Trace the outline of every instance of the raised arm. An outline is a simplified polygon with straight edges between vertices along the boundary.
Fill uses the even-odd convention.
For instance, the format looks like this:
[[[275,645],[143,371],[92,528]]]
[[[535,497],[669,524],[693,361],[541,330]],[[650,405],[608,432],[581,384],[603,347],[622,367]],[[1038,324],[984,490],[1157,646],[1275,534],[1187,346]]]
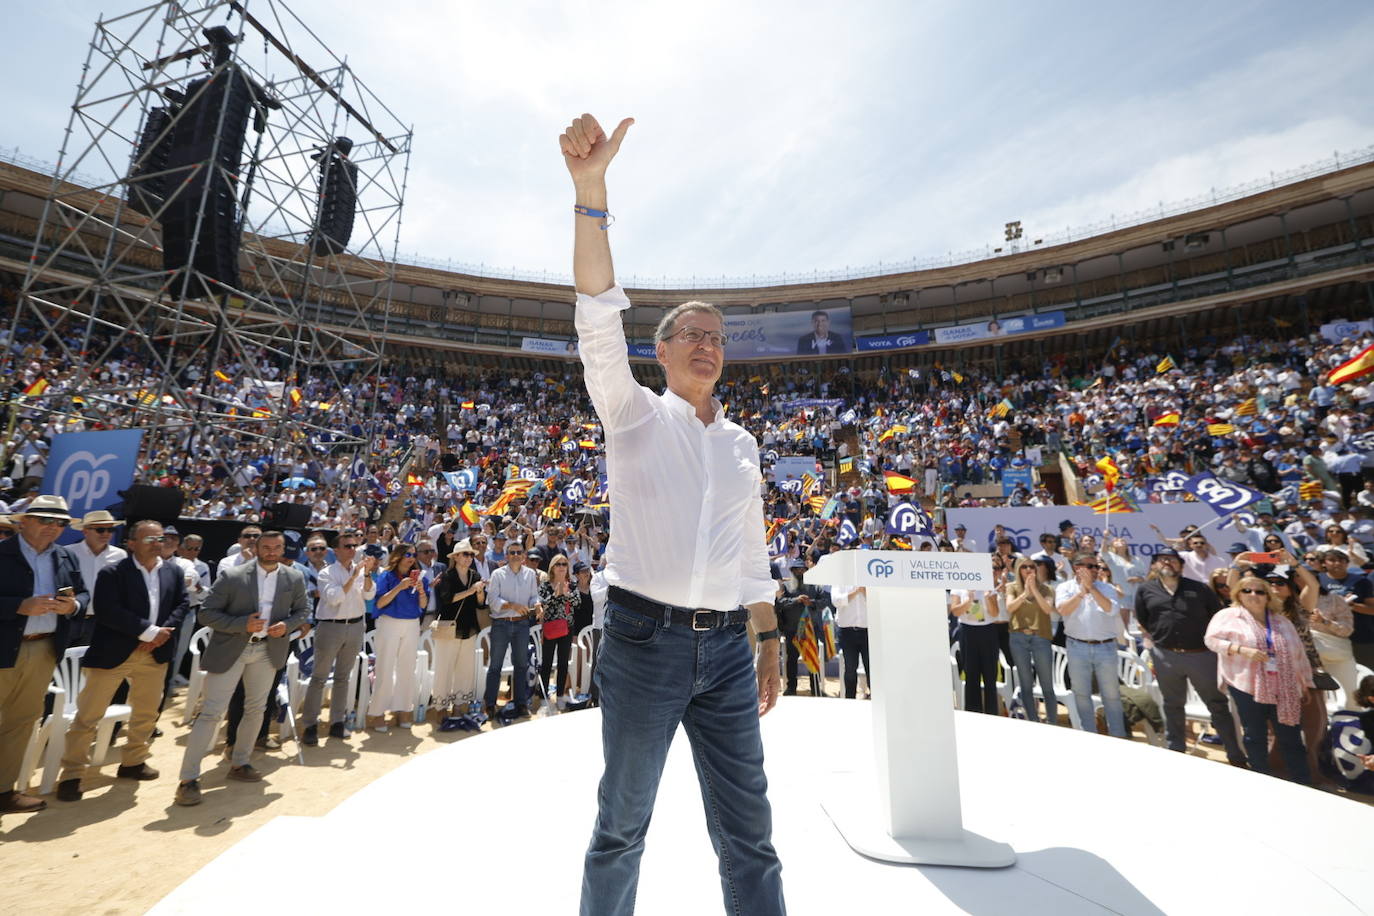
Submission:
[[[585,114],[573,120],[559,140],[564,159],[573,181],[576,197],[575,204],[593,210],[608,211],[608,200],[605,176],[607,168],[617,153],[633,119],[623,119],[608,138],[593,115]],[[574,278],[576,292],[596,297],[615,286],[613,265],[607,232],[600,227],[608,220],[599,216],[575,215]]]

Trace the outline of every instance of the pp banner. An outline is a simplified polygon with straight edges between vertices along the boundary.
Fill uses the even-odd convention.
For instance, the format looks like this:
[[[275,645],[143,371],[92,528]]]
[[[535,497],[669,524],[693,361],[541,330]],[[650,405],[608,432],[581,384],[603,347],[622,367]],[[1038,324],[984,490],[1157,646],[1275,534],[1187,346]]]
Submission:
[[[63,496],[74,519],[91,511],[107,508],[123,499],[118,492],[133,484],[143,433],[142,429],[128,429],[60,434],[53,438],[42,493]]]
[[[963,523],[974,539],[979,553],[990,550],[993,539],[994,526],[1000,524],[1019,552],[1029,554],[1039,549],[1039,536],[1045,533],[1060,534],[1062,522],[1067,521],[1075,526],[1077,535],[1093,535],[1100,550],[1107,538],[1124,537],[1133,554],[1150,556],[1165,546],[1151,526],[1158,526],[1167,536],[1176,537],[1187,524],[1202,526],[1214,517],[1204,503],[1144,504],[1138,512],[1097,514],[1090,507],[1058,506],[1016,508],[952,508],[946,510],[946,521],[950,530]],[[1236,538],[1223,534],[1214,534],[1209,530],[1213,547],[1223,546]]]
[[[937,343],[951,343],[974,340],[993,339],[1061,327],[1065,324],[1065,313],[1060,311],[1026,314],[934,329],[934,338]]]

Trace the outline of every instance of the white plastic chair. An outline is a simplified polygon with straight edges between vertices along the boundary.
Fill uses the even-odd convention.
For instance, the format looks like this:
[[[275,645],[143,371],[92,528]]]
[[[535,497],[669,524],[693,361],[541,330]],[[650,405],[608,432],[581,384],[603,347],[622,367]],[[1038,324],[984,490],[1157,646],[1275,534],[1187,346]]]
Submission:
[[[300,655],[313,648],[314,632],[294,638],[292,649],[288,654],[284,682],[289,699],[289,707],[294,714],[298,714],[303,704],[310,680],[310,676],[302,676],[300,672]],[[329,684],[333,682],[331,677],[325,687],[325,696],[329,696]]]
[[[189,649],[191,656],[190,672],[183,712],[182,726],[187,726],[193,721],[204,685],[205,673],[200,663],[200,658],[208,644],[213,632],[209,627],[201,627],[192,637]]]
[[[593,628],[589,625],[578,634],[574,643],[569,665],[570,671],[571,691],[574,696],[589,693],[591,685]]]
[[[957,646],[950,646],[950,669],[953,697],[954,709],[963,710],[963,686],[960,676]]]
[[[55,706],[53,716],[58,719],[49,734],[41,794],[46,794],[52,790],[65,746],[67,732],[77,713],[79,695],[86,677],[80,663],[87,650],[85,646],[67,648],[54,673],[53,682],[62,692],[64,703],[60,714]],[[110,704],[98,724],[90,766],[97,769],[104,764],[116,723],[128,723],[132,710],[127,704]]]
[[[434,644],[433,631],[425,629],[421,634],[417,648],[415,666],[416,704],[422,711],[426,709],[431,701],[434,681]],[[421,717],[416,717],[419,722]]]
[[[358,656],[358,665],[356,669],[357,685],[355,715],[356,726],[360,729],[365,725],[372,689],[372,671],[375,660],[374,631],[370,631],[365,634],[363,647]]]
[[[47,691],[52,697],[52,713],[36,722],[27,745],[16,784],[16,789],[24,793],[29,787],[33,773],[39,762],[47,757],[46,752],[55,732],[61,721],[61,712],[65,705],[64,691],[54,684],[50,684]],[[44,778],[47,778],[49,765],[45,764]]]
[[[1151,677],[1146,661],[1129,650],[1120,650],[1120,677],[1123,685],[1137,689],[1149,689]],[[1164,735],[1155,729],[1148,719],[1142,719],[1140,725],[1147,742],[1154,746],[1165,747]]]
[[[1075,728],[1080,728],[1080,720],[1072,692],[1069,688],[1066,681],[1068,659],[1066,648],[1055,645],[1052,649],[1053,664],[1052,669],[1052,678],[1053,688],[1060,703],[1066,706],[1071,726]]]

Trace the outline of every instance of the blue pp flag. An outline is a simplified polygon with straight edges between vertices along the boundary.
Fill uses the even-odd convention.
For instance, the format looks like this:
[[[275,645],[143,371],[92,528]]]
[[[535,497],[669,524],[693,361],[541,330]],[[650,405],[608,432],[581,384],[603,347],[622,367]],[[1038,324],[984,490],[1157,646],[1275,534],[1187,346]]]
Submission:
[[[478,474],[477,469],[469,467],[458,471],[443,472],[443,476],[454,489],[476,491],[478,482]]]
[[[889,534],[928,536],[934,535],[930,518],[919,506],[912,503],[903,502],[895,505],[889,513],[886,530]]]
[[[837,535],[837,543],[842,547],[849,545],[858,539],[858,532],[851,519],[845,518],[841,523]]]
[[[1264,493],[1234,482],[1221,479],[1210,473],[1202,473],[1190,478],[1185,485],[1185,489],[1207,505],[1221,517],[1267,498]]]

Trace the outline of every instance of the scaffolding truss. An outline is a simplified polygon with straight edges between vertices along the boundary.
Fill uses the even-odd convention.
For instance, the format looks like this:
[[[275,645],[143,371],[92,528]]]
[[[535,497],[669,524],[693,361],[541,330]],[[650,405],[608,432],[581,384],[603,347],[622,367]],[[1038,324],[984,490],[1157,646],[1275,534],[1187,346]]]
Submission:
[[[22,409],[85,423],[145,428],[145,460],[169,448],[231,467],[246,449],[284,460],[309,443],[317,454],[357,454],[366,447],[378,404],[375,384],[384,352],[412,133],[335,53],[280,0],[166,0],[96,23],[13,324],[70,368],[71,378],[25,397]],[[344,184],[357,194],[349,244],[329,239],[323,189]],[[138,379],[110,377],[104,370],[113,359],[154,369]],[[347,405],[310,394],[369,391],[370,402]],[[167,161],[171,139],[190,135],[197,143]],[[6,351],[0,372],[14,371],[15,354]]]

